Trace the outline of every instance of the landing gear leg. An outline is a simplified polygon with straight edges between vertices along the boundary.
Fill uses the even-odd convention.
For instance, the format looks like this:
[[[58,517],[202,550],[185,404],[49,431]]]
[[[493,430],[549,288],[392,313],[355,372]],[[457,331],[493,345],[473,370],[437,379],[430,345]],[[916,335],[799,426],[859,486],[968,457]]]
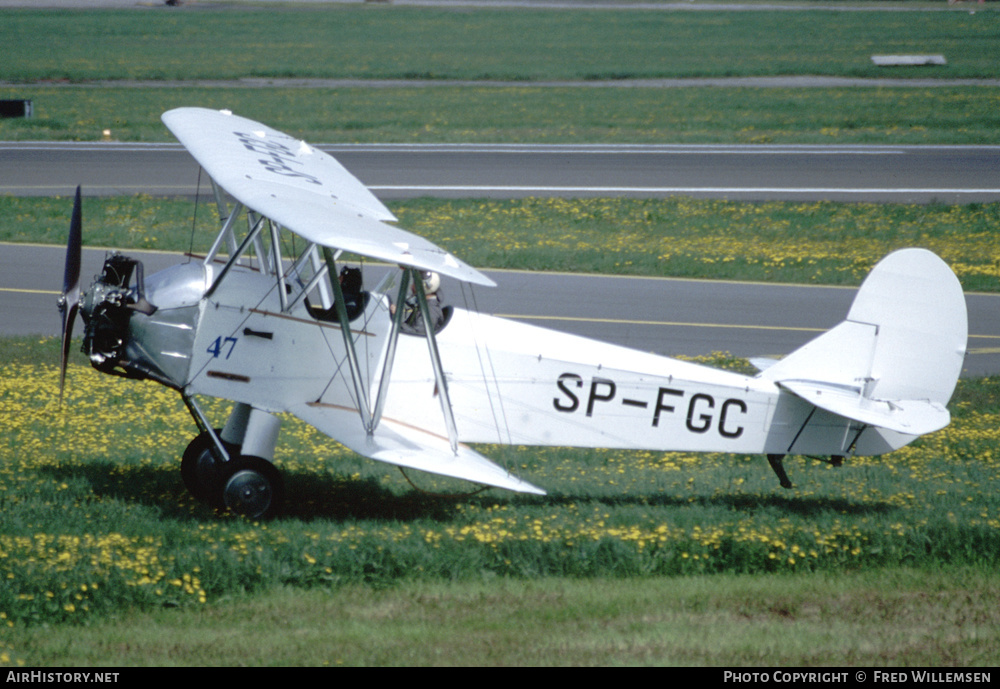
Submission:
[[[783,461],[784,455],[778,454],[768,454],[767,459],[772,469],[777,476],[782,487],[788,489],[792,488],[792,483],[788,477],[783,466]]]
[[[284,485],[280,473],[272,462],[280,428],[280,419],[268,413],[241,403],[235,405],[223,429],[212,429],[206,425],[207,419],[191,398],[184,397],[195,419],[203,430],[188,446],[182,458],[181,472],[185,486],[196,499],[215,508],[227,508],[249,519],[263,519],[274,515],[280,507],[284,493]]]
[[[214,507],[222,507],[220,491],[223,484],[224,470],[224,461],[218,456],[218,450],[209,432],[205,431],[196,436],[189,444],[183,454],[181,465],[181,475],[184,484],[189,493],[199,501]],[[239,446],[222,441],[230,457],[238,457],[240,450]],[[220,434],[222,430],[216,429],[216,434]]]
[[[184,400],[202,432],[191,441],[182,456],[181,471],[182,479],[187,490],[199,501],[217,508],[223,507],[221,492],[227,473],[224,467],[231,459],[240,455],[242,441],[245,434],[251,409],[248,405],[242,404],[235,405],[223,429],[212,429],[194,399],[185,395]]]

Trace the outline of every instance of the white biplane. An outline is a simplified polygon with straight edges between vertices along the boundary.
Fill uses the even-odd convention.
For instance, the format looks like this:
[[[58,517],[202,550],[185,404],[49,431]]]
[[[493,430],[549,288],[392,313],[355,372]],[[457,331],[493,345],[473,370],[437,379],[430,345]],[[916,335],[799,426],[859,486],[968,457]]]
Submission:
[[[227,112],[183,107],[164,113],[162,120],[210,176],[222,227],[207,254],[145,277],[141,262],[113,253],[91,286],[81,296],[79,190],[71,226],[63,294],[62,387],[74,316],[79,309],[85,323],[84,350],[95,368],[106,373],[161,383],[180,392],[200,431],[184,452],[181,470],[186,486],[199,499],[253,518],[272,515],[282,500],[282,478],[272,463],[283,413],[294,414],[361,455],[393,464],[520,492],[544,492],[476,452],[467,443],[600,447],[766,454],[783,487],[791,486],[781,460],[790,453],[830,458],[887,453],[950,423],[947,405],[963,364],[967,337],[966,303],[959,282],[944,262],[924,249],[893,252],[876,266],[861,287],[845,321],[779,361],[762,362],[757,376],[740,375],[456,308],[445,308],[443,325],[432,321],[423,278],[432,272],[475,285],[494,285],[489,278],[426,240],[396,227],[394,214],[332,157],[283,133]],[[365,291],[342,284],[337,262],[343,252],[399,266],[377,290]],[[224,428],[214,428],[196,400],[203,395],[235,402]]]

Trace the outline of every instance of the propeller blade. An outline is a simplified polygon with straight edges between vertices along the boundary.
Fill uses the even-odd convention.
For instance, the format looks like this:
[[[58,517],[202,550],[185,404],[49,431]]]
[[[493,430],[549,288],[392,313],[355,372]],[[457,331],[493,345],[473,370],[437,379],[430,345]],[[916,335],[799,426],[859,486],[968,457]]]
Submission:
[[[64,275],[63,292],[64,297],[74,289],[78,289],[81,263],[82,227],[81,189],[78,185],[76,191],[70,226]]]
[[[59,300],[59,307],[62,317],[62,338],[60,372],[60,405],[63,395],[69,347],[72,331],[80,300],[80,287],[79,283],[82,257],[82,226],[81,189],[77,186],[71,220],[67,248],[62,295]]]
[[[78,308],[78,303],[74,303],[70,308],[63,310],[63,320],[62,339],[60,369],[60,395],[59,399],[61,404],[63,398],[68,357],[69,348],[71,340],[71,334]]]

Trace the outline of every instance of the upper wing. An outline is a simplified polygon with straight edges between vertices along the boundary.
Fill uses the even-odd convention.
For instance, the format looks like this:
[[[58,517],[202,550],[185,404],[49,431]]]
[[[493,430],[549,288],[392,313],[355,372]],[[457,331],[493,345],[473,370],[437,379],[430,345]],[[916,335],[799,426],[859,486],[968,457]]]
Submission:
[[[222,111],[199,108],[179,108],[162,114],[163,122],[216,182],[241,203],[312,242],[388,262],[436,272],[462,281],[493,286],[493,281],[436,245],[414,234],[387,224],[397,219],[366,187],[331,156],[303,142],[257,122]]]

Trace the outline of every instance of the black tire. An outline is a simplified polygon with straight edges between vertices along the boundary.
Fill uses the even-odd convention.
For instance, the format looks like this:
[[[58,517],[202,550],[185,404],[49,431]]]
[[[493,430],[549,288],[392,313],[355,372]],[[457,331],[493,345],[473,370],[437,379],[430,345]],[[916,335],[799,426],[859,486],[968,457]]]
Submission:
[[[182,480],[189,493],[199,501],[214,507],[222,507],[221,490],[226,473],[221,466],[214,452],[213,440],[208,432],[202,432],[190,442],[182,456],[181,469]],[[224,443],[232,459],[239,455],[239,446]],[[221,429],[216,429],[217,434],[221,433]]]
[[[221,489],[220,494],[223,504],[230,510],[250,520],[263,520],[273,517],[279,510],[284,500],[284,486],[281,474],[271,462],[257,456],[239,456],[226,465],[226,477]]]

